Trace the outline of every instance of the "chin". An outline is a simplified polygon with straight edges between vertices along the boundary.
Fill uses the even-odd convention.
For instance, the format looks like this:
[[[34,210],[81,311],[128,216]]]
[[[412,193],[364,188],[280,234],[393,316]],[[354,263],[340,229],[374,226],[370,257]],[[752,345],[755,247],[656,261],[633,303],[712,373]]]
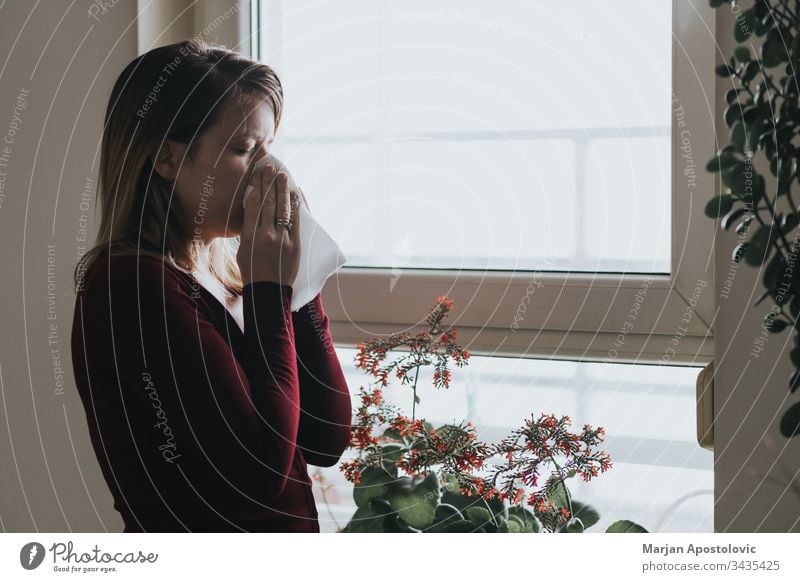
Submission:
[[[231,213],[229,220],[223,227],[219,235],[221,237],[230,238],[240,236],[243,228],[243,210]]]

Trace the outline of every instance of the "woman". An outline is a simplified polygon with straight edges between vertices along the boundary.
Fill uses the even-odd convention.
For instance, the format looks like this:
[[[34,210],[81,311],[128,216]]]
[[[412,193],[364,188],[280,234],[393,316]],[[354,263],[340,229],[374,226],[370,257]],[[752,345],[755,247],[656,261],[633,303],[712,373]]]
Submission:
[[[86,413],[93,445],[126,531],[235,531],[320,532],[306,463],[333,467],[349,444],[352,401],[332,344],[320,295],[297,311],[290,310],[293,283],[299,267],[299,224],[295,215],[298,192],[290,191],[291,177],[270,165],[253,172],[253,165],[266,154],[281,121],[282,85],[272,69],[231,51],[197,41],[186,41],[152,50],[131,62],[116,81],[106,110],[98,191],[101,215],[97,245],[82,258],[75,271],[77,297],[72,332],[72,355],[77,385]],[[249,183],[255,188],[242,206],[243,194]]]

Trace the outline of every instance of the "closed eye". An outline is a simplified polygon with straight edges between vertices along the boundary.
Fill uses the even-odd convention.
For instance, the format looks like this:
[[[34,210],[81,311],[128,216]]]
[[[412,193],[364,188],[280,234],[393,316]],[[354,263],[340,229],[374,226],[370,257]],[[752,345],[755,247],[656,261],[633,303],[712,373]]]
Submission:
[[[243,155],[248,155],[254,153],[259,146],[258,142],[252,146],[244,148],[237,148],[234,150]],[[267,146],[269,146],[274,142],[274,137],[267,142]]]

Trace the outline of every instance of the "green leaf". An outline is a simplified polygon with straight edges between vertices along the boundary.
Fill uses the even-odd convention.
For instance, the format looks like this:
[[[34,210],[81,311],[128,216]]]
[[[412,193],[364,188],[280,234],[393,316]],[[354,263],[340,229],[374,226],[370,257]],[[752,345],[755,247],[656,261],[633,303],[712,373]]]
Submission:
[[[789,306],[790,313],[793,317],[797,318],[798,314],[800,314],[800,295],[795,295],[792,299]],[[797,364],[800,368],[800,359]],[[797,348],[800,350],[800,347]]]
[[[736,20],[734,24],[734,36],[737,42],[741,43],[747,40],[753,32],[756,20],[754,9],[749,9],[742,12]]]
[[[777,318],[772,319],[771,326],[768,321],[769,315],[765,317],[765,323],[769,332],[772,333],[779,333],[786,329],[789,324],[785,321]]]
[[[551,489],[546,496],[547,501],[553,501],[555,504],[555,510],[557,511],[563,507],[568,507],[568,502],[567,495],[565,491],[566,484],[562,482]]]
[[[725,97],[726,103],[731,104],[738,100],[739,93],[742,89],[735,88],[727,91]]]
[[[533,533],[537,533],[541,530],[541,526],[538,520],[532,512],[519,505],[508,507],[508,522],[515,521],[519,526],[521,532]]]
[[[780,431],[783,436],[787,438],[791,438],[800,435],[800,402],[799,402],[792,405],[783,415],[780,422]]]
[[[767,34],[767,38],[761,48],[762,60],[764,68],[771,68],[780,65],[788,60],[787,48],[784,43],[785,42],[780,33],[777,29],[773,29]]]
[[[751,266],[760,266],[769,258],[770,247],[774,230],[768,225],[762,225],[756,232],[750,240],[744,255],[745,262]]]
[[[384,461],[388,461],[392,463],[396,463],[401,457],[403,453],[406,449],[401,445],[394,443],[387,443],[381,445],[382,453]]]
[[[725,109],[723,116],[725,122],[727,127],[732,128],[734,124],[738,121],[742,122],[743,114],[743,110],[741,104],[738,102],[734,102]]]
[[[418,531],[411,528],[400,516],[392,514],[394,515],[387,515],[384,520],[384,531],[387,533],[418,533]]]
[[[732,190],[732,192],[743,199],[756,204],[760,199],[763,194],[758,178],[764,179],[754,171],[751,164],[746,164],[743,162],[737,162],[737,164],[723,171],[721,176],[723,184]]]
[[[645,528],[629,520],[619,520],[610,525],[607,529],[605,533],[650,533]]]
[[[738,264],[742,259],[747,251],[748,243],[738,243],[732,253],[731,259]]]
[[[784,234],[788,234],[794,230],[800,222],[800,216],[793,214],[787,214],[783,219],[782,225]]]
[[[764,271],[762,280],[766,289],[770,290],[776,287],[785,270],[786,264],[784,257],[780,254],[776,254],[769,262]]]
[[[720,196],[716,196],[707,203],[705,207],[705,215],[710,218],[716,219],[730,212],[733,206],[735,200],[732,195],[722,195]]]
[[[493,524],[492,514],[484,507],[474,506],[476,507],[471,507],[466,510],[466,518],[470,521],[477,527],[483,527],[489,524]]]
[[[388,491],[388,487],[395,479],[385,471],[375,467],[368,467],[362,473],[360,482],[354,486],[353,494],[356,505],[360,508],[367,507],[371,499],[379,497],[385,496]]]
[[[751,60],[751,61],[747,63],[741,76],[742,83],[746,84],[753,80],[760,71],[759,61],[755,60]]]
[[[343,531],[349,533],[384,533],[384,515],[378,514],[368,507],[359,507]]]
[[[709,161],[706,166],[707,171],[712,172],[722,171],[739,163],[739,161],[733,156],[731,152],[721,152]]]
[[[721,64],[714,69],[716,74],[721,77],[725,78],[730,76],[734,74],[734,70],[726,64]]]
[[[734,57],[740,62],[748,62],[751,58],[751,54],[749,48],[745,46],[738,46],[734,51]]]
[[[736,226],[735,230],[736,234],[743,237],[749,233],[750,227],[750,223],[753,219],[745,217],[745,219]]]
[[[583,533],[585,530],[584,524],[580,518],[571,518],[567,523],[562,531],[566,533]]]
[[[763,176],[754,172],[753,173],[752,203],[755,203],[766,195],[766,182]]]
[[[725,230],[728,230],[733,223],[745,214],[748,210],[746,207],[742,206],[741,207],[733,209],[724,216],[720,222],[720,227]]]
[[[498,521],[507,519],[508,513],[505,504],[495,497],[485,500],[479,497],[469,497],[461,494],[457,479],[451,475],[444,475],[445,484],[442,492],[441,503],[451,504],[464,514],[469,507],[482,507],[486,508],[494,515],[496,520]]]
[[[790,377],[790,393],[794,394],[800,385],[800,370],[796,370]]]
[[[388,428],[384,431],[383,436],[389,438],[399,441],[404,441],[403,437],[399,431],[395,429]]]
[[[455,506],[445,503],[440,503],[436,508],[434,519],[434,523],[428,528],[424,530],[425,532],[434,533],[445,531],[446,527],[451,524],[458,521],[466,521],[464,516]]]
[[[401,518],[412,527],[423,529],[428,527],[433,523],[437,505],[439,501],[439,485],[436,473],[431,472],[426,475],[424,479],[413,487],[410,491],[400,490],[394,490],[389,493],[388,500]]]
[[[579,518],[582,522],[585,529],[589,528],[596,524],[600,519],[599,513],[591,506],[579,501],[573,500],[572,505],[574,514],[573,517]]]

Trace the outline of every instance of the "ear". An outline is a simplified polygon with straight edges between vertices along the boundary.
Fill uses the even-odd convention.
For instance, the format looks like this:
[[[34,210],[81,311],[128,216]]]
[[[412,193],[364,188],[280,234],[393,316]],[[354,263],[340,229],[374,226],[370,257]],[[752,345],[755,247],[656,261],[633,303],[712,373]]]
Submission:
[[[185,163],[184,154],[187,146],[170,139],[166,139],[159,150],[151,156],[151,162],[156,172],[162,177],[169,180],[176,180],[181,163]]]

